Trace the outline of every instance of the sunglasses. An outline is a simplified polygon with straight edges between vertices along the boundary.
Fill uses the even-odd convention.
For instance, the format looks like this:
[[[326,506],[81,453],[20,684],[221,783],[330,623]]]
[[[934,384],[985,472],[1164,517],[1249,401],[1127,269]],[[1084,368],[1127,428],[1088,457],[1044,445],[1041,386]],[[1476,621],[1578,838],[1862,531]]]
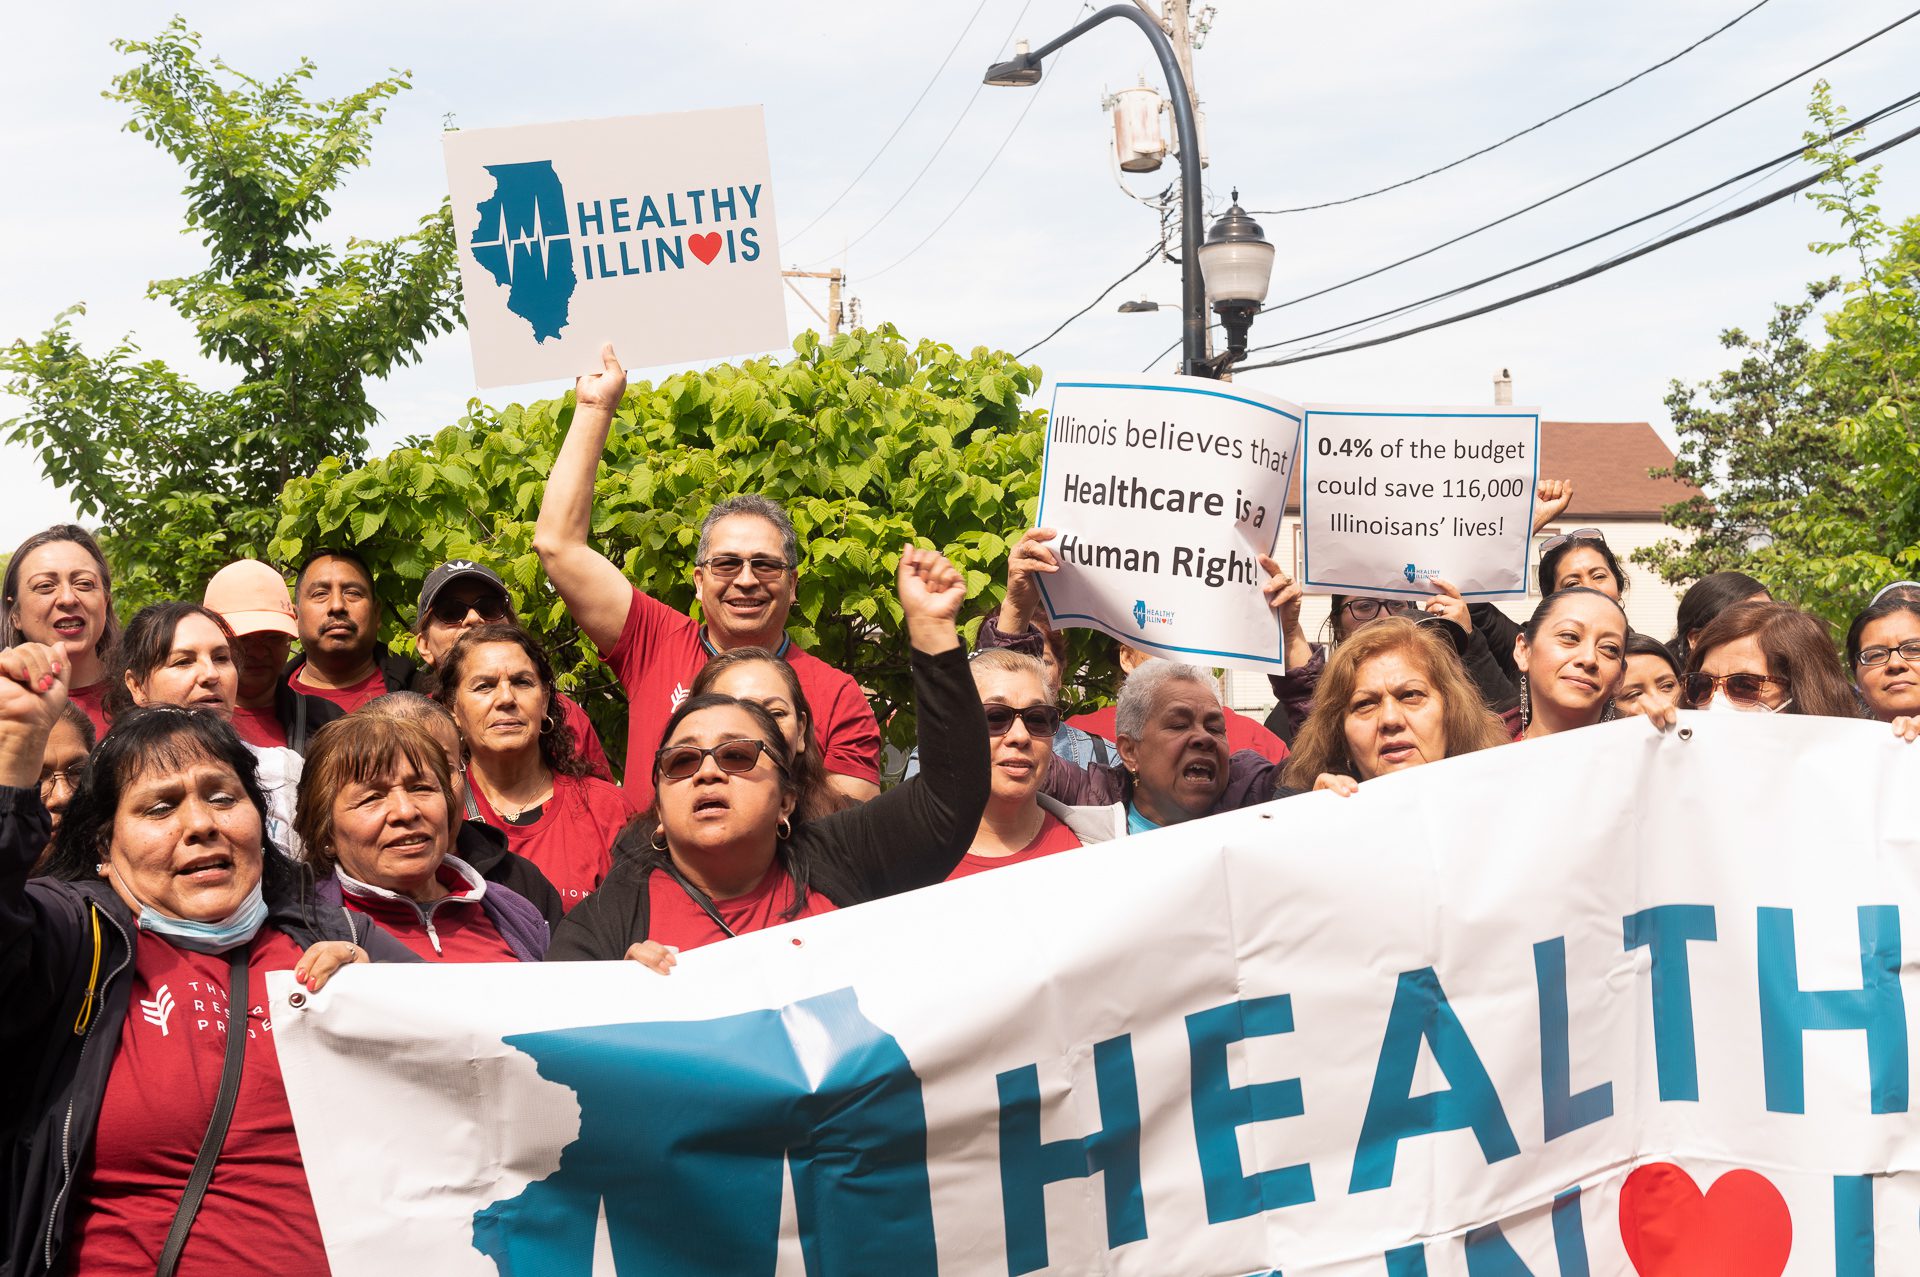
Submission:
[[[1684,685],[1686,701],[1689,708],[1700,708],[1710,702],[1716,690],[1724,687],[1728,699],[1735,705],[1751,707],[1764,704],[1762,697],[1765,688],[1771,686],[1790,692],[1790,681],[1784,678],[1750,673],[1737,673],[1717,676],[1702,672],[1693,672],[1686,675]]]
[[[733,579],[739,576],[743,569],[750,569],[754,577],[761,581],[772,581],[795,566],[781,558],[755,556],[747,559],[737,555],[716,555],[697,562],[696,566],[712,572],[723,579]]]
[[[1392,616],[1400,616],[1414,609],[1418,604],[1409,600],[1385,600],[1370,598],[1357,598],[1348,600],[1342,605],[1343,609],[1352,620],[1365,623],[1378,618],[1383,612]]]
[[[478,614],[483,622],[494,623],[506,619],[509,611],[506,599],[496,594],[489,593],[470,600],[442,596],[434,601],[430,609],[432,616],[443,624],[455,624],[464,620],[470,611]]]
[[[1052,738],[1061,726],[1061,712],[1054,706],[1032,706],[1020,709],[997,703],[988,703],[983,706],[989,737],[1004,736],[1011,728],[1016,718],[1023,722],[1029,735],[1038,738]]]
[[[1886,664],[1895,652],[1908,664],[1920,664],[1920,639],[1906,641],[1893,646],[1875,646],[1861,649],[1856,659],[1859,665],[1865,667],[1873,667]]]
[[[700,747],[688,745],[663,747],[656,753],[655,772],[658,777],[675,781],[689,779],[700,771],[707,757],[711,757],[723,773],[742,774],[753,771],[761,756],[771,748],[763,740],[742,738],[724,741],[712,747]],[[777,769],[785,772],[777,757],[769,754]]]
[[[1586,527],[1576,529],[1550,538],[1541,544],[1539,552],[1542,559],[1561,547],[1573,541],[1591,541],[1605,544],[1605,534],[1598,528]]]

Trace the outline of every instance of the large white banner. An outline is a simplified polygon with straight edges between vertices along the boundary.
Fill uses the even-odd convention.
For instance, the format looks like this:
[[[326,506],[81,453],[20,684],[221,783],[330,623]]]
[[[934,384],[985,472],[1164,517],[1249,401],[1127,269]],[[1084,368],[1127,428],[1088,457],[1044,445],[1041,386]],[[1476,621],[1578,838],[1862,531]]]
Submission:
[[[648,367],[773,349],[788,343],[775,225],[773,191],[762,110],[754,106],[648,116],[448,132],[443,142],[477,384],[482,387],[573,377],[601,369],[601,343],[611,341],[627,367]]]
[[[1060,572],[1039,578],[1042,597],[1055,627],[1093,627],[1158,656],[1199,658],[1203,664],[1284,671],[1284,644],[1279,624],[1257,586],[1267,578],[1257,558],[1275,553],[1296,452],[1300,413],[1294,405],[1256,390],[1200,378],[1131,376],[1122,380],[1067,376],[1055,384],[1050,413],[1037,526],[1056,528]]]
[[[1920,900],[1920,753],[1875,724],[1763,716],[1689,715],[1666,737],[1634,718],[1370,781],[1353,799],[1313,794],[1027,864],[693,951],[666,979],[633,965],[351,967],[314,998],[273,976],[274,1033],[334,1271],[408,1274],[1106,1274],[1311,1277],[1889,1277],[1920,1272],[1920,1160],[1903,926]]]
[[[1469,601],[1525,597],[1530,552],[1532,507],[1538,467],[1539,411],[1533,408],[1396,408],[1308,404],[1303,411],[1301,482],[1302,584],[1307,592],[1430,597],[1434,578],[1447,580]]]

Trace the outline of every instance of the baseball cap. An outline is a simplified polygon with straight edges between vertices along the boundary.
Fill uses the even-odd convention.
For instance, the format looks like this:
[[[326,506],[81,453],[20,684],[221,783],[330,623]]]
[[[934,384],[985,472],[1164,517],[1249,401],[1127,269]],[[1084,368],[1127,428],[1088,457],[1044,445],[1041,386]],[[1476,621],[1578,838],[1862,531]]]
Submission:
[[[298,633],[290,591],[280,573],[267,563],[252,559],[244,559],[224,566],[209,580],[203,598],[204,605],[224,618],[237,636],[270,631],[297,638]]]
[[[439,594],[448,586],[457,581],[468,578],[484,582],[496,589],[508,599],[509,609],[512,605],[512,599],[502,578],[490,569],[471,560],[457,559],[441,564],[428,575],[423,583],[419,597],[416,619],[423,618],[432,607]]]

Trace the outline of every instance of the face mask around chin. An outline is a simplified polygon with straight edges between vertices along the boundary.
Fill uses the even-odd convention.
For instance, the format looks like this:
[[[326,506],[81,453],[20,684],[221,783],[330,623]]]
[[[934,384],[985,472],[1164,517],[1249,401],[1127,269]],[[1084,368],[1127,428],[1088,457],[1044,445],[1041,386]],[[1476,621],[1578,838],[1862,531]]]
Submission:
[[[1718,713],[1777,713],[1787,708],[1792,702],[1790,698],[1776,707],[1757,702],[1749,707],[1736,704],[1725,696],[1724,692],[1716,690],[1708,705],[1702,707],[1701,712]]]

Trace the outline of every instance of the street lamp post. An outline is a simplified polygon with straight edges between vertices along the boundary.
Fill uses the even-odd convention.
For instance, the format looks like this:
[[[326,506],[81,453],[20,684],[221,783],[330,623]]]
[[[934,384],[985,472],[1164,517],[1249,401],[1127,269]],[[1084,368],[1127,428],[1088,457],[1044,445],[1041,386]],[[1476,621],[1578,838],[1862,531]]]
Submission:
[[[1039,83],[1043,58],[1108,20],[1124,17],[1139,27],[1153,46],[1168,84],[1175,121],[1181,173],[1182,359],[1182,371],[1191,376],[1211,377],[1217,374],[1205,356],[1207,321],[1205,284],[1200,262],[1202,202],[1199,139],[1186,82],[1170,39],[1158,23],[1133,4],[1114,4],[1101,9],[1060,36],[1032,51],[1018,45],[1014,59],[989,68],[983,80],[988,85],[1028,87]]]
[[[1211,298],[1214,311],[1220,315],[1227,337],[1227,348],[1215,361],[1216,370],[1223,369],[1246,356],[1248,331],[1254,316],[1258,314],[1268,290],[1276,247],[1266,239],[1258,223],[1239,205],[1237,188],[1230,208],[1215,222],[1199,255],[1207,293]]]

